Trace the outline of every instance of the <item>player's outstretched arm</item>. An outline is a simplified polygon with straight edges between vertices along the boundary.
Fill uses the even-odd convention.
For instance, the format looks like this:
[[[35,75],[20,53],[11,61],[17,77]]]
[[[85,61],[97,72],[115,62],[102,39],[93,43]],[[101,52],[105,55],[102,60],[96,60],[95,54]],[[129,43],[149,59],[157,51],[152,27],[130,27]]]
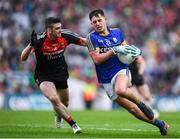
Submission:
[[[21,59],[22,61],[26,61],[28,58],[31,52],[33,47],[32,46],[30,42],[24,49],[21,54]]]
[[[21,55],[21,59],[22,61],[26,61],[27,60],[29,56],[32,51],[32,49],[33,47],[35,51],[36,47],[37,37],[37,34],[34,29],[31,34],[31,41],[23,51],[22,51]]]
[[[81,37],[79,41],[79,45],[82,46],[86,46],[87,45],[86,40],[86,38]]]

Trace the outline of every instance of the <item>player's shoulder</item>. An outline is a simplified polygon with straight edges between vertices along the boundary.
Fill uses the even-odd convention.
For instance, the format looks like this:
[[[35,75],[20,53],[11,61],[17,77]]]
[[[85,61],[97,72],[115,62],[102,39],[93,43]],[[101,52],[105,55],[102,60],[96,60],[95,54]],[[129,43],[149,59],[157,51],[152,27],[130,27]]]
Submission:
[[[95,31],[91,31],[86,37],[87,42],[90,42],[88,41],[93,42],[97,39],[95,38],[99,38],[98,37]]]
[[[91,31],[87,36],[86,38],[90,38],[91,39],[96,37],[97,35],[98,34],[94,31]]]
[[[117,37],[123,39],[124,37],[124,33],[120,30],[122,29],[116,28],[110,28],[110,31],[112,35],[117,36],[119,36]]]
[[[61,35],[64,37],[72,36],[71,37],[73,36],[74,37],[80,38],[80,36],[76,33],[72,31],[69,29],[63,29],[61,31]]]
[[[110,31],[115,32],[122,32],[121,29],[117,28],[109,28]]]
[[[62,34],[66,34],[71,33],[73,32],[69,29],[62,29],[61,32]]]
[[[96,32],[94,30],[90,32],[87,36],[91,36],[96,35]]]

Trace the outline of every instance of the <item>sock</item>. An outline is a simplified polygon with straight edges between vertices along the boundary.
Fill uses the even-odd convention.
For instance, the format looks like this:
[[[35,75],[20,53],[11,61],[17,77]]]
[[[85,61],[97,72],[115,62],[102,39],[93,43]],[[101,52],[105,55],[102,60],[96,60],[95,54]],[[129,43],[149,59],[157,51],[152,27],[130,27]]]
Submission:
[[[145,105],[144,103],[140,101],[140,103],[136,105],[140,108],[141,109],[142,109],[146,106]]]
[[[164,125],[163,121],[159,120],[160,119],[155,119],[154,124],[155,125],[160,128]]]
[[[70,115],[67,119],[67,121],[72,128],[72,125],[76,123],[72,118]]]

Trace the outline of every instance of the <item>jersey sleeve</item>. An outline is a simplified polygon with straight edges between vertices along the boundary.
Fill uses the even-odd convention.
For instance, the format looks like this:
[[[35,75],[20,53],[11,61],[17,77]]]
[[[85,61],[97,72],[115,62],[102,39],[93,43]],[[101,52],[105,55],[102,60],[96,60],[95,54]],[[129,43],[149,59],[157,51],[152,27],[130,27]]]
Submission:
[[[81,38],[83,37],[81,37],[77,34],[67,29],[63,29],[62,32],[62,36],[66,38],[69,44],[72,44],[70,43],[81,45],[82,41]]]
[[[88,50],[91,51],[97,50],[98,48],[97,44],[96,46],[95,36],[94,38],[92,34],[88,34],[86,38]]]

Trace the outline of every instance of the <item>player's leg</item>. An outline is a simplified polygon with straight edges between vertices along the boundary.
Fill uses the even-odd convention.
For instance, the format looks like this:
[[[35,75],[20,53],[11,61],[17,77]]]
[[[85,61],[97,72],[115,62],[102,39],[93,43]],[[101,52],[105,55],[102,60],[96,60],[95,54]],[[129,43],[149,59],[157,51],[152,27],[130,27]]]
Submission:
[[[141,94],[145,101],[151,101],[151,95],[150,90],[147,84],[144,84],[140,85],[136,87],[139,93]]]
[[[134,85],[130,87],[133,92],[134,93],[135,93],[138,98],[142,100],[145,100],[143,98],[137,89],[136,86],[135,87]]]
[[[113,77],[112,81],[113,87],[114,85],[113,89],[117,95],[121,97],[126,98],[131,101],[135,103],[144,113],[149,119],[153,119],[154,117],[153,110],[152,112],[151,108],[146,105],[137,97],[139,96],[137,96],[133,93],[132,89],[128,87],[129,81],[129,77],[125,74],[123,72],[119,72],[119,74],[118,74],[114,77]]]
[[[74,133],[80,133],[81,131],[81,130],[74,120],[72,118],[66,107],[60,100],[58,95],[57,94],[56,88],[54,84],[54,83],[48,81],[44,81],[40,83],[39,87],[42,92],[44,96],[46,96],[53,106],[53,107],[55,111],[59,116],[60,114],[62,118],[67,121],[72,128]]]
[[[146,104],[152,108],[154,115],[155,118],[158,118],[159,116],[159,112],[154,108],[153,103],[152,96],[150,92],[150,90],[147,84],[143,83],[142,85],[139,85],[136,87],[138,91],[141,95],[143,98],[144,102],[146,102]]]
[[[69,104],[69,89],[67,88],[65,89],[58,89],[58,94],[61,101],[67,108]],[[76,123],[74,124],[73,124],[72,128],[75,134],[76,133],[81,133],[81,129]],[[60,121],[62,125],[62,120],[60,120]],[[60,116],[59,119],[61,118],[62,119]]]
[[[59,89],[57,90],[58,92],[59,97],[62,103],[67,107],[68,107],[69,103],[69,92],[68,88],[66,89]]]
[[[147,117],[137,106],[136,104],[129,100],[125,98],[119,97],[115,100],[115,102],[127,110],[137,118],[144,121],[149,123],[153,123],[154,119],[151,120],[148,118]]]
[[[154,115],[154,117],[158,118],[159,117],[159,113],[153,106],[153,102],[151,93],[149,87],[145,82],[143,76],[138,74],[139,75],[134,76],[133,80],[132,81],[136,88],[138,92],[142,97],[142,98],[141,100],[145,102],[148,106],[152,108]]]
[[[138,74],[134,75],[132,75],[132,82],[133,86],[137,89],[138,93],[142,96],[143,100],[147,102],[151,100],[151,94],[148,86],[147,85],[146,83],[145,85],[144,77],[142,75]]]
[[[111,83],[106,83],[102,84],[103,85],[101,86],[105,89],[108,96],[111,100],[116,102],[120,105],[124,107],[126,109],[136,117],[139,119],[152,124],[157,126],[159,128],[162,135],[166,135],[169,127],[169,125],[168,125],[164,122],[158,119],[156,119],[154,118],[150,120],[140,109],[135,103],[125,98],[119,96],[114,92],[113,88],[113,84]],[[136,95],[135,91],[134,94],[135,95]]]
[[[69,103],[69,93],[68,88],[64,89],[59,89],[57,90],[58,94],[59,97],[62,103],[67,107],[68,107]],[[63,117],[62,119],[61,115],[58,115],[55,111],[55,127],[57,128],[61,128],[62,127]]]
[[[117,103],[121,106],[128,110],[131,113],[136,117],[141,120],[154,125],[158,127],[160,131],[161,135],[166,135],[169,127],[169,125],[163,121],[159,120],[160,119],[155,119],[155,118],[151,120],[138,108],[136,104],[132,102],[125,98],[119,97],[114,101]]]

